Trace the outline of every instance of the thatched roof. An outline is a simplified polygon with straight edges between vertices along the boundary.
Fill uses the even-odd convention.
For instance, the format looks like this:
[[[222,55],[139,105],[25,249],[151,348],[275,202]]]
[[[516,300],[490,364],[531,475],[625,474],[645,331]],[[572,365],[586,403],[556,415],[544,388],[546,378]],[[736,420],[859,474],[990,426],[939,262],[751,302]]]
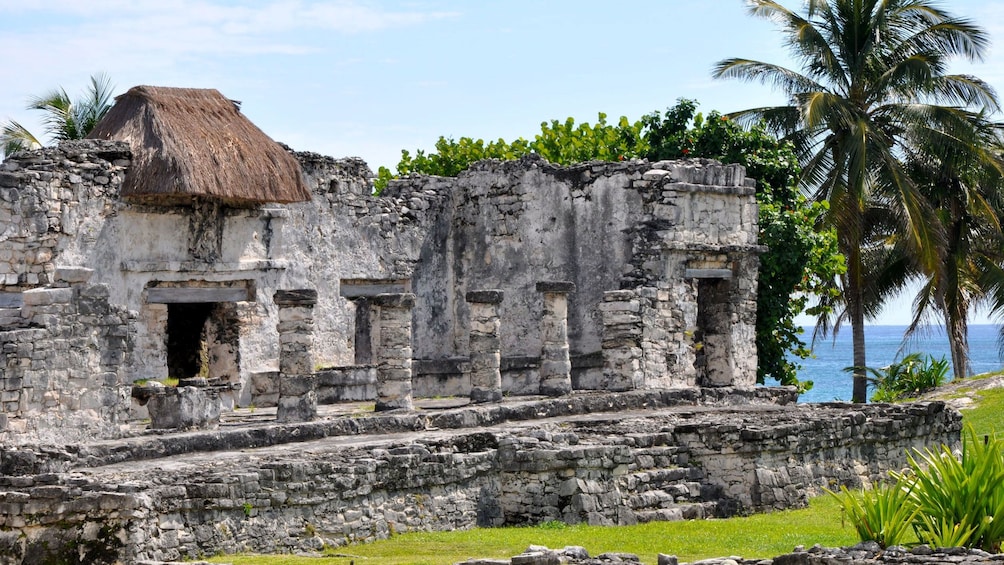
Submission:
[[[272,202],[284,203],[310,200],[310,193],[303,180],[300,166],[293,156],[261,131],[242,114],[235,103],[214,89],[200,89],[136,86],[117,98],[115,104],[90,134],[91,138],[128,141],[133,151],[132,165],[123,183],[121,196],[131,201],[154,204],[184,205],[197,198],[218,200],[233,206],[251,206]]]

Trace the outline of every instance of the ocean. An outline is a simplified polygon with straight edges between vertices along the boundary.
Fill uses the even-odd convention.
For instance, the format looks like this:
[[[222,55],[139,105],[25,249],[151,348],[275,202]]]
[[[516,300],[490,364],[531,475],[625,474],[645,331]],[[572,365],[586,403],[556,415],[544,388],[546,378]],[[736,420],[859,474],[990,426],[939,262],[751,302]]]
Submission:
[[[853,365],[851,327],[844,325],[835,340],[831,337],[816,342],[814,349],[815,357],[800,361],[803,367],[799,372],[799,380],[811,380],[815,383],[812,389],[800,396],[800,402],[825,402],[837,400],[850,401],[852,390],[852,376],[842,369]],[[931,354],[936,358],[944,357],[950,361],[948,343],[943,328],[935,327],[920,330],[911,338],[904,343],[902,338],[907,326],[872,326],[865,327],[867,364],[871,367],[881,368],[908,353],[917,352]],[[1004,366],[999,343],[999,325],[974,325],[969,327],[969,342],[972,371],[976,374],[1001,370]],[[803,337],[807,342],[811,338],[812,327],[806,327]],[[951,370],[947,378],[951,379]]]

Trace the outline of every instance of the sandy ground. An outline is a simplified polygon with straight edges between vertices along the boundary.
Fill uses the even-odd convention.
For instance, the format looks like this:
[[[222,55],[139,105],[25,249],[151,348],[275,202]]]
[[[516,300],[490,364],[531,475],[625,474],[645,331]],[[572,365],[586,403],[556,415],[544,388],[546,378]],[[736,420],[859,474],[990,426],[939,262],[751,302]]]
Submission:
[[[920,395],[919,400],[945,400],[954,407],[958,409],[969,407],[974,403],[976,394],[979,391],[997,388],[1004,388],[1004,375],[999,375],[983,378],[971,378],[956,380],[950,382],[932,391]]]

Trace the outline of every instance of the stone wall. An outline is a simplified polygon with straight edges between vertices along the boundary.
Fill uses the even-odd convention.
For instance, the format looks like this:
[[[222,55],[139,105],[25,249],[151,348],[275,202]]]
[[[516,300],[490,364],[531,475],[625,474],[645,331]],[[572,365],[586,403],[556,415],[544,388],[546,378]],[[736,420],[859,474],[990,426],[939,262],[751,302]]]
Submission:
[[[724,321],[709,326],[730,326],[723,341],[750,340],[729,351],[729,376],[741,386],[752,386],[755,379],[755,349],[753,339],[757,264],[755,194],[741,167],[721,165],[712,161],[593,163],[559,168],[537,158],[529,157],[516,162],[485,161],[474,165],[454,181],[451,208],[433,225],[414,271],[416,354],[419,359],[438,359],[467,355],[467,304],[461,299],[468,290],[499,288],[507,298],[501,305],[503,357],[539,357],[541,298],[534,290],[540,280],[563,280],[575,283],[576,291],[569,295],[568,328],[571,355],[597,354],[602,350],[603,324],[600,307],[605,292],[630,288],[646,298],[644,368],[648,380],[636,384],[649,387],[693,385],[697,378],[694,363],[695,332],[702,322],[698,315],[700,280],[725,280],[718,296],[705,292],[704,302],[727,301]],[[442,183],[442,179],[417,177],[391,183],[385,194],[402,195]],[[581,388],[603,389],[610,379],[600,368],[576,380]]]
[[[120,200],[118,193],[132,156],[126,143],[86,140],[9,156],[0,175],[0,329],[18,329],[28,291],[61,291],[56,272],[88,272],[89,284],[103,287],[109,307],[128,315],[123,329],[98,356],[123,354],[114,369],[115,379],[89,374],[94,383],[105,380],[103,408],[119,398],[129,410],[130,400],[119,389],[134,381],[197,377],[236,392],[223,395],[244,407],[275,392],[262,375],[274,375],[279,363],[278,309],[272,299],[275,291],[293,288],[316,290],[313,369],[341,366],[354,375],[356,363],[356,307],[341,294],[340,280],[394,280],[415,296],[412,351],[416,367],[469,365],[470,316],[466,291],[495,288],[507,298],[499,305],[502,394],[540,393],[543,295],[535,290],[539,281],[569,281],[567,330],[571,388],[611,390],[689,386],[753,387],[756,357],[752,329],[757,261],[755,200],[742,168],[708,161],[595,163],[560,168],[535,157],[513,162],[484,161],[456,178],[410,177],[393,182],[379,198],[369,194],[372,174],[364,162],[296,152],[314,199],[308,202],[235,209],[205,200],[186,206],[137,205]],[[641,336],[626,352],[610,348],[617,340],[606,340],[600,305],[608,291],[628,292],[638,301]],[[467,369],[458,373],[414,371],[412,391],[436,395],[469,395],[471,387]],[[61,390],[71,407],[75,383],[57,375],[47,390]],[[627,364],[604,363],[604,357],[636,356],[636,374],[617,373]],[[118,433],[88,407],[79,416],[96,420],[89,429]],[[11,417],[16,385],[9,379],[3,413]],[[37,335],[17,339],[45,349],[58,346]],[[328,394],[329,398],[369,395],[366,384],[352,392]],[[46,327],[74,326],[75,320],[48,320]],[[199,367],[203,346],[208,363]],[[557,392],[568,390],[565,376]]]
[[[8,445],[26,442],[61,444],[94,437],[119,435],[128,427],[131,383],[125,370],[133,350],[133,339],[130,329],[134,317],[123,309],[109,304],[107,286],[86,284],[89,272],[55,269],[52,274],[53,286],[23,291],[20,295],[24,304],[17,310],[19,317],[0,330],[0,442]]]
[[[199,436],[153,438],[100,446],[73,453],[22,448],[0,455],[0,548],[0,563],[21,563],[28,553],[83,548],[108,551],[124,559],[175,559],[225,551],[283,552],[387,537],[396,532],[532,523],[553,519],[596,524],[628,524],[645,521],[720,516],[801,505],[821,488],[872,482],[905,463],[906,448],[957,442],[960,416],[942,403],[897,406],[752,407],[717,410],[690,407],[651,412],[594,412],[556,422],[508,422],[504,431],[474,428],[449,431],[454,420],[489,419],[490,406],[428,416],[417,429],[408,417],[374,416],[342,421],[341,433],[358,434],[365,429],[398,435],[350,438],[306,424],[214,433],[203,438],[219,449],[231,435],[267,444],[270,433],[303,440],[307,436],[325,439],[265,448],[168,455],[172,449],[193,447]],[[524,406],[520,409],[536,414],[573,409],[571,399]],[[613,395],[580,402],[615,402]]]

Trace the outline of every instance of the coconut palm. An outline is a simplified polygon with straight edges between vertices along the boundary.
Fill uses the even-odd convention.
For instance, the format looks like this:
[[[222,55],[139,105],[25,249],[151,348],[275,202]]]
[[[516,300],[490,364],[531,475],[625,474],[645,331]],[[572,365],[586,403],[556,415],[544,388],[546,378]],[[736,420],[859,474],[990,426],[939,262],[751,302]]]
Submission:
[[[956,56],[980,61],[988,45],[988,35],[968,20],[952,17],[927,0],[806,0],[802,16],[771,0],[750,0],[750,14],[779,23],[789,49],[802,66],[801,72],[773,64],[738,58],[723,60],[714,67],[714,76],[760,82],[778,87],[789,96],[790,105],[750,109],[733,115],[744,123],[762,121],[768,128],[794,142],[803,165],[801,185],[817,199],[830,202],[825,222],[837,229],[840,249],[847,259],[847,273],[843,280],[844,317],[852,326],[855,371],[852,400],[864,403],[867,390],[864,327],[867,279],[864,259],[871,246],[882,245],[882,238],[871,235],[865,218],[877,208],[893,219],[905,249],[925,273],[938,270],[942,234],[932,209],[901,163],[906,143],[936,137],[965,151],[965,142],[940,133],[968,128],[974,115],[964,108],[998,110],[995,92],[984,82],[972,76],[947,74],[947,61]]]
[[[972,305],[989,297],[987,282],[995,271],[992,266],[1004,263],[1004,166],[1000,155],[1002,125],[984,122],[972,131],[979,136],[970,142],[976,150],[958,152],[938,146],[937,151],[925,150],[910,153],[907,158],[908,168],[911,176],[937,211],[937,217],[947,236],[942,250],[940,268],[936,272],[920,273],[926,280],[915,300],[915,317],[907,333],[912,333],[920,324],[928,311],[935,310],[943,317],[950,348],[955,378],[962,378],[970,374],[968,354],[968,314]]]
[[[63,88],[56,89],[42,96],[31,99],[27,109],[44,111],[46,115],[43,121],[46,133],[52,141],[57,142],[72,139],[82,139],[89,133],[111,107],[113,89],[107,76],[100,73],[91,77],[89,86],[84,97],[73,102]],[[41,147],[43,143],[25,127],[15,121],[10,120],[0,128],[0,149],[8,155],[21,150]]]

